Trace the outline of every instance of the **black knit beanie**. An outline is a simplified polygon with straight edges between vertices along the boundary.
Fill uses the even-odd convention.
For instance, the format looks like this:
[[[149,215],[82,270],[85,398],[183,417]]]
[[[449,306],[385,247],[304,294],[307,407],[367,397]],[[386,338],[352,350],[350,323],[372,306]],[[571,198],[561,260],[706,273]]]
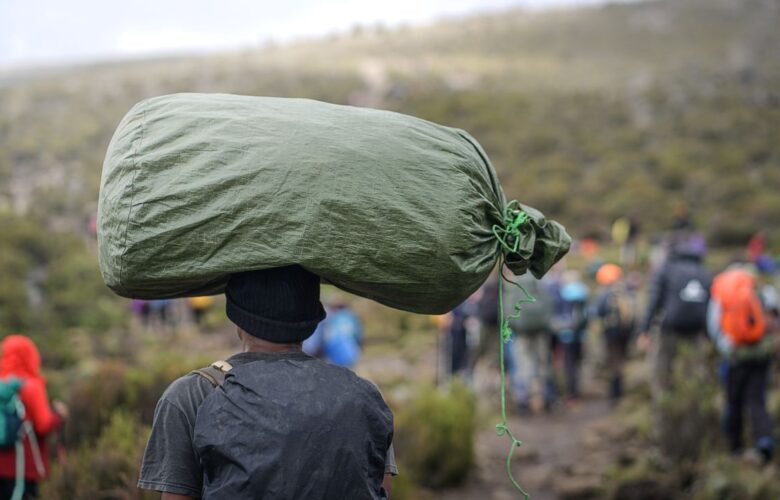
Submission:
[[[320,321],[326,316],[320,300],[320,277],[296,265],[285,267],[239,273],[232,275],[226,287],[226,312],[229,319],[244,331],[254,336],[271,342],[280,343],[300,342],[311,336]]]

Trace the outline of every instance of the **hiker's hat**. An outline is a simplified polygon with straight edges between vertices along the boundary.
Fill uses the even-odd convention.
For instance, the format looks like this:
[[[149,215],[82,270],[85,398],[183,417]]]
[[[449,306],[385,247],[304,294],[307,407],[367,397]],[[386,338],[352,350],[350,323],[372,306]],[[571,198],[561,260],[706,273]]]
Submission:
[[[292,266],[245,272],[232,275],[226,287],[225,294],[227,299],[226,312],[229,319],[248,334],[271,342],[282,343],[300,342],[311,336],[319,323],[326,315],[320,300],[320,277],[299,266]]]

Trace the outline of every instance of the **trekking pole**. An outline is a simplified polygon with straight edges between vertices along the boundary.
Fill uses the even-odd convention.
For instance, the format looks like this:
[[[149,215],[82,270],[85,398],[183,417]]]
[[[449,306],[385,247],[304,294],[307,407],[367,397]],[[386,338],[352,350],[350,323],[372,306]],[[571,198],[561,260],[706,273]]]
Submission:
[[[57,436],[57,457],[60,464],[65,464],[67,460],[67,457],[65,445],[65,431],[63,425],[59,430]]]
[[[26,433],[30,442],[31,453],[33,458],[34,464],[39,475],[40,476],[45,476],[45,469],[41,454],[41,450],[34,430],[31,423],[26,420],[23,424],[24,433]]]

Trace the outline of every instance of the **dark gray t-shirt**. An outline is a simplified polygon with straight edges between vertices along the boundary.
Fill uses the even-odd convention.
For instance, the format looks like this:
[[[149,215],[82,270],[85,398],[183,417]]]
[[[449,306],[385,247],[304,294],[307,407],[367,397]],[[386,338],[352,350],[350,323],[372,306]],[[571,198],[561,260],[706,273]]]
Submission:
[[[203,485],[203,473],[200,458],[193,444],[195,422],[199,408],[205,399],[214,389],[210,382],[200,375],[190,373],[180,378],[170,385],[161,398],[156,407],[152,432],[144,454],[138,485],[141,488],[201,498]],[[306,356],[299,352],[277,354],[241,353],[233,356],[227,361],[234,367],[271,357],[280,358]],[[397,471],[392,444],[389,446],[385,463],[385,473],[396,475]]]

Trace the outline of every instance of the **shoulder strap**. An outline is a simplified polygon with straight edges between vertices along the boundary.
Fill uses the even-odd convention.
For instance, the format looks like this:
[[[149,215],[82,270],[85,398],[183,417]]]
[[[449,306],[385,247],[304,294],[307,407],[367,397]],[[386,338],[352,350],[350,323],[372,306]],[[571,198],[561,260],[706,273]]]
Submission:
[[[232,365],[226,361],[222,360],[218,360],[207,367],[194,370],[191,372],[201,376],[210,382],[212,386],[216,388],[224,382],[226,373],[232,369]]]

